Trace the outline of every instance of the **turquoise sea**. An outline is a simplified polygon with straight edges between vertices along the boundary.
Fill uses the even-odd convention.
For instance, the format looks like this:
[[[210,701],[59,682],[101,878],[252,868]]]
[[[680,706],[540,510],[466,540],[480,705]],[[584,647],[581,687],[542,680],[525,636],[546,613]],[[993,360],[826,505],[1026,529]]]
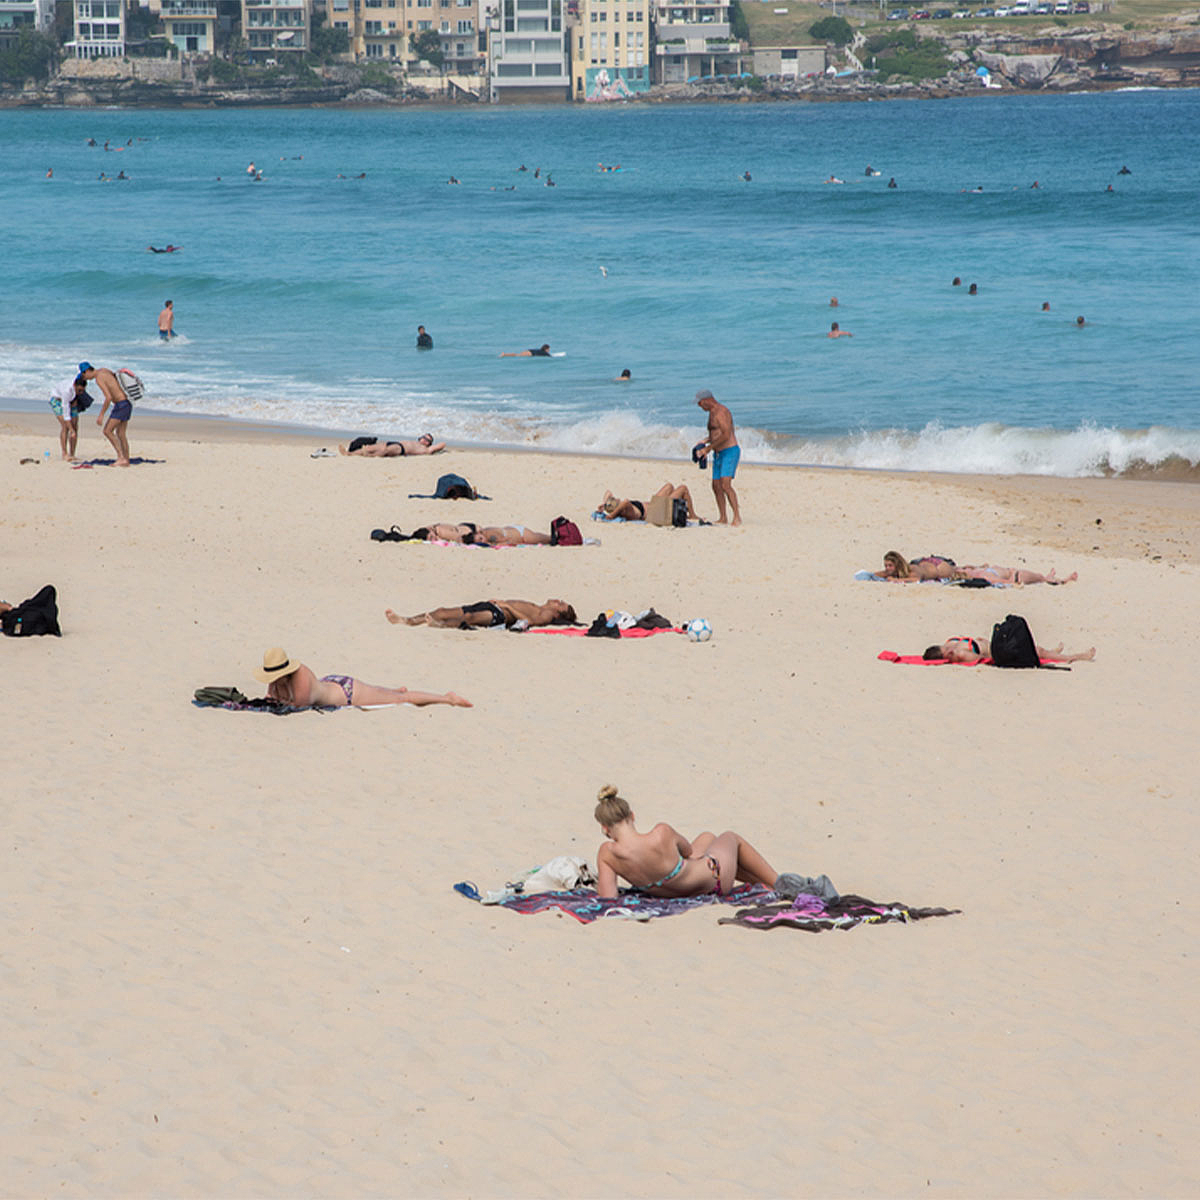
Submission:
[[[748,460],[991,472],[1200,476],[1200,91],[1137,92],[882,103],[284,111],[11,110],[0,113],[0,233],[6,298],[0,335],[0,397],[41,411],[50,387],[81,359],[138,370],[156,409],[482,442],[636,454],[684,455],[703,425],[692,395],[706,386],[733,409]],[[165,297],[174,299],[181,338],[161,345],[154,322]],[[561,358],[498,359],[497,354],[546,342]],[[419,322],[435,337],[432,354],[413,349]],[[831,319],[855,336],[827,339]],[[633,383],[612,382],[628,366]]]

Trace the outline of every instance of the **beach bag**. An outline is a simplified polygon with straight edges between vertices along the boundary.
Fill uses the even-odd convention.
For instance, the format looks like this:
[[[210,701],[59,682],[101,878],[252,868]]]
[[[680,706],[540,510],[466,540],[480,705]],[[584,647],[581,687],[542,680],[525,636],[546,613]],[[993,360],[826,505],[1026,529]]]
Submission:
[[[677,497],[672,500],[672,519],[671,524],[675,527],[686,527],[688,522],[687,509],[687,504],[685,500]]]
[[[121,368],[115,373],[128,401],[132,404],[140,403],[145,395],[145,387],[140,378],[131,370],[127,368]]]
[[[994,626],[991,641],[991,656],[995,666],[1009,668],[1036,668],[1041,665],[1033,636],[1024,618],[1010,613],[1004,621]]]
[[[552,545],[579,546],[583,544],[582,536],[578,526],[564,516],[560,516],[551,521],[550,534]]]
[[[56,599],[56,589],[51,585],[46,585],[34,596],[0,615],[0,628],[5,636],[17,637],[40,636],[44,635],[61,636]]]

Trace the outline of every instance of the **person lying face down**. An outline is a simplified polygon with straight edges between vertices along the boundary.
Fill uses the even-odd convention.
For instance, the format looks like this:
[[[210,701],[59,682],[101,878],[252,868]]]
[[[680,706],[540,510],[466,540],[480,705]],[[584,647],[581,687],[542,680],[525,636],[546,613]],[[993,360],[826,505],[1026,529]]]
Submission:
[[[604,497],[598,508],[608,518],[623,518],[628,521],[644,521],[647,503],[638,500],[617,498],[611,491],[606,491]],[[667,481],[654,494],[655,498],[665,496],[673,500],[678,498],[685,500],[689,519],[698,520],[690,492],[685,484],[673,485]]]
[[[325,706],[335,707],[386,704],[410,704],[418,706],[445,704],[461,707],[473,707],[470,702],[453,692],[438,694],[411,690],[403,687],[395,689],[371,685],[345,675],[328,675],[319,679],[307,666],[293,659],[281,648],[275,647],[264,653],[262,667],[253,671],[256,678],[268,684],[268,698],[294,707]]]
[[[729,830],[718,836],[706,831],[690,841],[666,823],[659,823],[647,834],[637,832],[634,813],[612,784],[600,789],[594,815],[608,840],[599,849],[597,857],[598,894],[603,898],[617,898],[619,877],[652,896],[681,897],[714,893],[727,895],[739,881],[775,886],[778,874],[744,838]]]
[[[339,443],[339,452],[343,455],[371,457],[393,457],[429,455],[441,452],[445,449],[445,442],[435,442],[431,434],[426,433],[414,441],[389,441],[381,443],[376,437],[357,437],[348,444]]]
[[[504,546],[509,545],[551,545],[551,535],[521,525],[491,526],[480,526],[470,522],[464,522],[456,524],[439,523],[417,528],[408,536],[408,540],[438,540],[470,545]]]
[[[948,661],[952,663],[974,665],[992,657],[991,637],[953,637],[941,643],[927,647],[922,656],[927,661]],[[1068,663],[1079,661],[1092,661],[1095,656],[1095,647],[1076,653],[1064,653],[1062,642],[1056,647],[1049,649],[1036,645],[1037,656],[1043,661]]]
[[[385,611],[386,619],[393,624],[426,625],[441,628],[456,628],[461,629],[499,627],[511,628],[521,621],[529,628],[555,625],[573,625],[577,623],[576,610],[569,604],[559,599],[549,599],[541,605],[521,600],[487,600],[468,605],[438,608],[409,617],[401,617],[390,608]]]

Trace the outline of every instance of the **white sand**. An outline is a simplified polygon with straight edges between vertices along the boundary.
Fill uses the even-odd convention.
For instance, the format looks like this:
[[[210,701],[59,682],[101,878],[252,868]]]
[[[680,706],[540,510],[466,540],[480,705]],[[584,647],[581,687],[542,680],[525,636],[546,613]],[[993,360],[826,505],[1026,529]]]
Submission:
[[[2,1193],[7,1196],[1198,1196],[1196,1022],[1196,669],[1189,659],[1197,597],[1200,492],[1186,485],[930,478],[744,467],[738,477],[746,526],[678,531],[586,520],[605,487],[643,499],[667,476],[664,464],[455,450],[432,460],[309,459],[320,439],[239,440],[239,432],[178,423],[173,439],[134,419],[131,449],[166,461],[125,471],[17,461],[56,445],[51,418],[0,417],[0,595],[13,603],[54,582],[66,636],[2,642],[4,848]],[[963,916],[814,936],[719,927],[712,909],[644,925],[523,916],[473,905],[450,890],[464,877],[487,889],[560,852],[595,856],[595,790],[616,782],[642,821],[743,832],[778,869],[829,874],[844,892],[963,909]],[[484,597],[572,600],[585,620],[607,606],[710,618],[716,634],[706,646],[668,635],[632,642],[391,627],[382,616]],[[196,686],[233,684],[259,695],[250,670],[275,643],[323,673],[467,695],[477,707],[267,716],[192,707]],[[1040,642],[1099,647],[1096,661],[1063,673],[888,666],[877,651],[916,652],[950,634],[983,634],[1009,610],[1025,614]],[[850,576],[889,548],[1081,574],[1078,584],[1004,591],[856,583]],[[479,551],[371,543],[370,528],[456,518],[546,526],[561,511],[604,542],[600,548]],[[475,505],[406,500],[448,469],[466,474],[495,500]],[[707,516],[714,506],[700,471],[676,466]]]

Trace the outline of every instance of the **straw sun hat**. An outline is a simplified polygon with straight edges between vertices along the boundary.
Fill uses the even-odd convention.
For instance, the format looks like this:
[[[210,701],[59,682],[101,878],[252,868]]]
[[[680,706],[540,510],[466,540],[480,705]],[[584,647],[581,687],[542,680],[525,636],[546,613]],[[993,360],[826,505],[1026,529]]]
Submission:
[[[256,669],[253,673],[258,680],[268,683],[295,672],[301,664],[297,662],[291,662],[286,651],[278,647],[274,647],[265,652],[263,656],[263,664],[261,669]]]

